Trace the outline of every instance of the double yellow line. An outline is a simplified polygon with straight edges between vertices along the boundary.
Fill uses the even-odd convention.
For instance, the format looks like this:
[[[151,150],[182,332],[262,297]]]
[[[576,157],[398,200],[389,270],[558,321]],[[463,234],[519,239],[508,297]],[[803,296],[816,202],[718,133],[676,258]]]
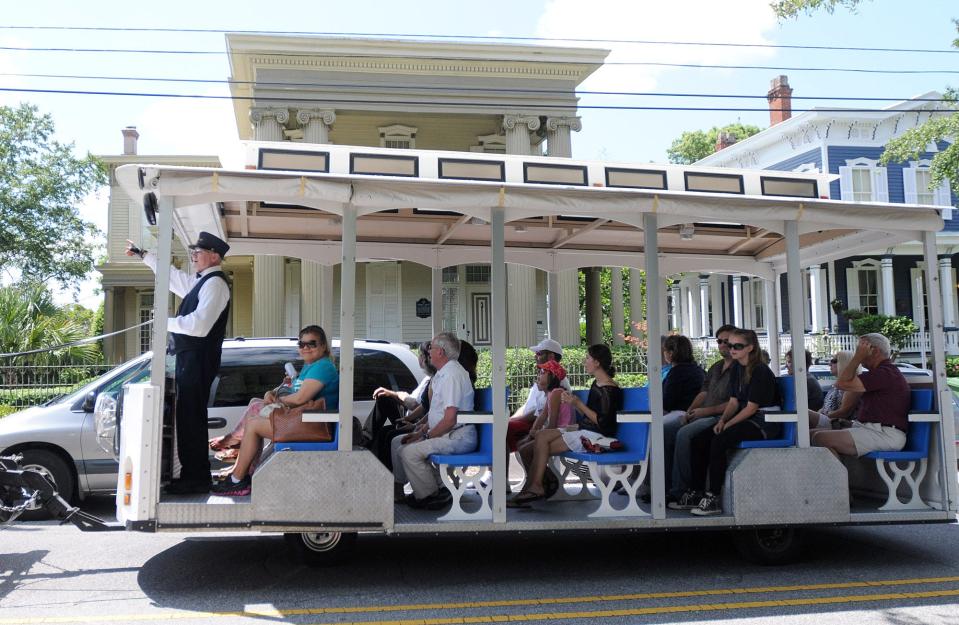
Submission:
[[[418,611],[433,612],[455,610],[512,607],[527,607],[704,597],[893,587],[958,583],[959,576],[755,587],[622,594],[616,595],[594,595],[506,600],[343,607],[205,612],[186,611],[88,616],[64,616],[0,619],[0,625],[28,625],[70,623],[134,622],[253,616],[286,617],[308,615],[362,614]],[[959,587],[935,590],[842,595],[821,597],[777,599],[582,611],[529,613],[352,621],[358,625],[437,625],[619,617],[677,613],[706,612],[781,607],[794,607],[861,603],[950,597],[959,597]],[[350,622],[336,621],[329,625],[345,625]]]

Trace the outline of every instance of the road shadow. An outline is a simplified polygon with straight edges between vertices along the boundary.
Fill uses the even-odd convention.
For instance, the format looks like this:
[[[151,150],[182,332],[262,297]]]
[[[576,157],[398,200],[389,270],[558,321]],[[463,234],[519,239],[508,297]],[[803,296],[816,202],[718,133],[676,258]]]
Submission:
[[[46,550],[36,550],[22,553],[0,553],[0,602],[28,579],[31,569],[50,553]],[[10,540],[10,534],[0,534],[6,540]]]
[[[601,534],[559,533],[405,537],[361,536],[351,560],[338,566],[313,568],[292,562],[283,540],[277,536],[200,537],[188,539],[146,561],[137,577],[141,590],[158,606],[171,609],[241,611],[248,605],[263,604],[285,611],[362,605],[385,608],[370,614],[343,613],[342,619],[415,618],[431,614],[429,610],[386,611],[389,606],[419,604],[719,590],[730,590],[729,594],[615,601],[585,601],[579,604],[531,605],[440,612],[440,616],[622,609],[647,606],[777,600],[787,598],[933,590],[944,586],[836,589],[832,591],[733,594],[736,589],[801,584],[868,581],[959,575],[955,548],[944,549],[938,537],[919,545],[907,528],[824,528],[807,530],[804,558],[796,564],[768,568],[743,561],[734,547],[730,531]],[[756,617],[907,606],[943,606],[942,623],[959,623],[954,609],[955,597],[930,597],[849,604],[759,607],[739,610],[735,616]],[[703,622],[720,617],[718,612],[693,611],[641,616],[643,622]],[[940,526],[935,529],[955,543],[955,526]],[[295,616],[260,616],[263,620],[291,621]],[[910,624],[899,615],[889,614],[889,623]]]

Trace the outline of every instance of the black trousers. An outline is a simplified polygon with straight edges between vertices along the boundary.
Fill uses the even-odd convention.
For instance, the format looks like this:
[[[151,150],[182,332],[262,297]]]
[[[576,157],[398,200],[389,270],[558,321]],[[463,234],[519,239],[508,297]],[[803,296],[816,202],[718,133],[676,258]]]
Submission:
[[[690,487],[697,491],[707,490],[715,495],[719,495],[722,489],[728,464],[728,453],[736,448],[740,442],[748,440],[759,440],[764,438],[762,430],[747,419],[724,430],[719,435],[715,434],[713,428],[706,429],[691,439],[691,465],[692,471]],[[709,488],[705,488],[708,470]]]
[[[395,424],[403,416],[405,411],[402,404],[391,398],[380,396],[376,401],[368,420],[371,438],[368,447],[386,467],[392,471],[391,442],[394,437],[403,433],[396,432]],[[385,424],[388,419],[391,424]]]
[[[208,407],[211,386],[219,368],[219,353],[214,356],[198,350],[179,352],[176,356],[175,374],[176,396],[175,424],[178,456],[181,464],[180,479],[186,481],[209,482],[211,478],[208,441]]]

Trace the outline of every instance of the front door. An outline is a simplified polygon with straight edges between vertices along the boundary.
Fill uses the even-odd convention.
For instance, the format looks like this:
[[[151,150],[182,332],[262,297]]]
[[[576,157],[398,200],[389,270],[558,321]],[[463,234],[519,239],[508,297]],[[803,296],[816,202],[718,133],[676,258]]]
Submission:
[[[475,345],[491,345],[491,293],[472,293],[470,310],[471,314],[470,324],[472,332],[472,343]]]

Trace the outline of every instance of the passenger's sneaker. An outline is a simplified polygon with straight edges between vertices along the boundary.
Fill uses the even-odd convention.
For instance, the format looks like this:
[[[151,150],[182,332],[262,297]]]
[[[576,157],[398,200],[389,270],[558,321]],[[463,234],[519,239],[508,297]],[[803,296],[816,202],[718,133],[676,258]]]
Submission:
[[[718,496],[708,492],[706,492],[699,502],[697,506],[691,510],[691,513],[698,516],[704,516],[722,514],[722,510]]]
[[[690,510],[696,508],[703,496],[703,493],[692,490],[688,490],[682,494],[678,500],[667,502],[667,508],[675,510]]]
[[[215,495],[241,497],[251,495],[251,480],[250,476],[246,476],[238,482],[233,482],[232,477],[228,477],[224,480],[212,486],[210,492]]]

